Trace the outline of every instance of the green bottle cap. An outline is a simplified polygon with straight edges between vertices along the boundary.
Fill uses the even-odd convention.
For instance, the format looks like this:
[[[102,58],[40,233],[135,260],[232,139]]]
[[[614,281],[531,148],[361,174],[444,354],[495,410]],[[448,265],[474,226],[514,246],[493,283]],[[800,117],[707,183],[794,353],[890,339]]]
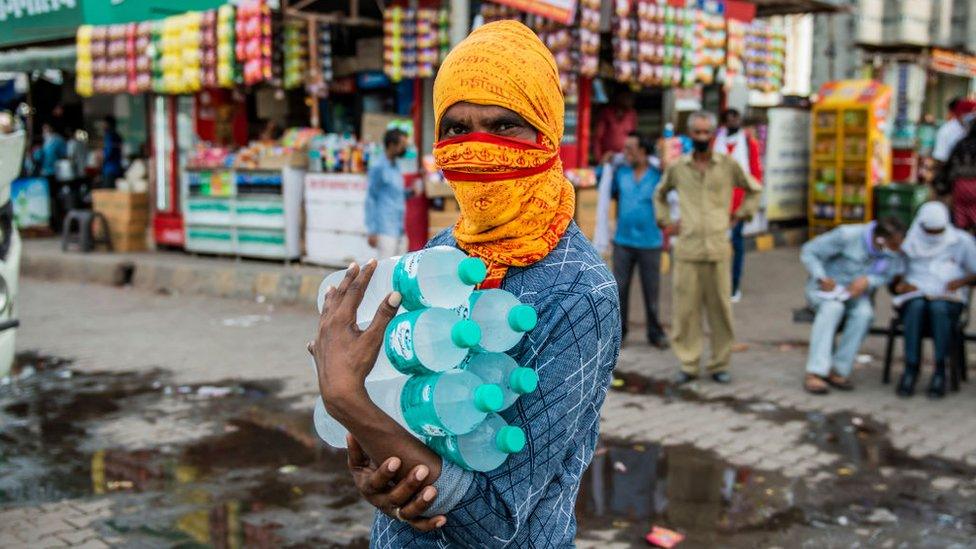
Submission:
[[[539,379],[537,374],[533,369],[524,367],[514,368],[509,377],[509,385],[513,392],[520,394],[527,394],[533,392],[537,389]]]
[[[473,257],[468,257],[461,261],[458,266],[458,277],[464,284],[473,286],[483,282],[487,274],[487,270],[485,264],[481,259]]]
[[[537,314],[534,308],[528,305],[521,304],[513,307],[510,311],[508,317],[509,324],[512,329],[519,332],[528,332],[536,327],[538,319]]]
[[[496,435],[496,445],[499,450],[505,453],[511,454],[519,452],[525,447],[526,439],[524,432],[521,428],[512,426],[505,426],[500,429]]]
[[[475,347],[480,343],[482,334],[479,326],[476,322],[469,320],[462,320],[454,324],[451,333],[452,342],[458,347],[467,349]]]
[[[495,384],[482,384],[475,389],[474,394],[474,400],[475,406],[479,411],[486,412],[494,412],[498,411],[502,408],[504,401],[504,395],[501,388]]]

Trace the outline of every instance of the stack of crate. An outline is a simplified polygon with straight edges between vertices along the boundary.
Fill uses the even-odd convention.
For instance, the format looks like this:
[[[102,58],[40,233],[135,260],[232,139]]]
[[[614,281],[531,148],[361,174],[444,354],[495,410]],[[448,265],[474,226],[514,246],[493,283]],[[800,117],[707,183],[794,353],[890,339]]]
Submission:
[[[146,249],[146,235],[149,219],[149,204],[148,193],[141,193],[125,192],[112,189],[100,189],[92,191],[92,200],[93,210],[104,215],[108,222],[111,239],[114,251],[125,252],[141,251]]]

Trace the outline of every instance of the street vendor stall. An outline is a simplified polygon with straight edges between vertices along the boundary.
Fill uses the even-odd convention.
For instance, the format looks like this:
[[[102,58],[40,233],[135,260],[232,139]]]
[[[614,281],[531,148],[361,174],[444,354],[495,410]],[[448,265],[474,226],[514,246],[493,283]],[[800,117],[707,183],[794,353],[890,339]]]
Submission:
[[[874,188],[891,180],[891,147],[886,133],[891,93],[890,87],[873,80],[846,80],[825,83],[819,92],[819,99],[813,107],[812,122],[812,144],[810,168],[809,224],[814,235],[844,223],[861,223],[871,219]]]

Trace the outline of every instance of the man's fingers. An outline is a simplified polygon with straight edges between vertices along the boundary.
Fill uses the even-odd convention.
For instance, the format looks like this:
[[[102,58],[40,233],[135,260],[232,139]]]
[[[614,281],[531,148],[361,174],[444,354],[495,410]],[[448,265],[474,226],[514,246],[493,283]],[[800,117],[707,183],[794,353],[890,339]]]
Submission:
[[[435,517],[411,520],[405,521],[413,528],[422,532],[429,532],[442,527],[446,524],[447,520],[442,514]]]
[[[399,309],[402,299],[400,292],[392,292],[380,305],[370,325],[365,332],[369,339],[377,341],[381,341],[388,325]]]
[[[419,518],[428,509],[435,499],[437,495],[436,487],[432,486],[427,486],[420,490],[404,505],[400,505],[401,509],[400,514],[401,518],[405,520],[411,520]]]
[[[401,518],[406,519],[414,518],[420,513],[414,513],[408,516],[403,514],[403,510],[418,494],[423,492],[422,488],[425,481],[429,475],[429,468],[424,465],[417,465],[405,476],[388,492],[388,500],[389,504],[395,507],[401,507]],[[427,507],[425,505],[421,511]],[[436,489],[433,494],[436,495]]]
[[[358,276],[360,269],[357,263],[353,262],[347,269],[345,275],[334,293],[336,294],[336,298],[341,300],[345,294],[354,279]]]
[[[366,292],[366,288],[369,287],[369,281],[373,279],[373,274],[376,270],[376,260],[371,258],[367,264],[362,268],[350,284],[343,301],[351,300],[356,308],[352,310],[354,315],[359,306],[363,301],[363,296]],[[344,312],[347,309],[343,308]]]
[[[401,460],[396,457],[391,457],[384,461],[370,476],[367,482],[367,488],[374,493],[387,491],[389,483],[395,478],[397,472],[400,468],[401,464]]]
[[[355,438],[352,434],[347,434],[346,438],[347,444],[347,461],[350,469],[364,467],[369,465],[370,459],[366,454]]]

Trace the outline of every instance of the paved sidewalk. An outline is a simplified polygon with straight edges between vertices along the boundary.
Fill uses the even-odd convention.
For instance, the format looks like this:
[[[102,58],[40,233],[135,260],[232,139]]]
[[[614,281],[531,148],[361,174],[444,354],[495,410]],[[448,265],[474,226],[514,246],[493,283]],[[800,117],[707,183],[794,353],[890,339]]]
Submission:
[[[939,460],[957,468],[976,467],[976,382],[971,381],[942,401],[896,398],[892,386],[880,383],[883,338],[870,338],[854,374],[856,391],[817,397],[802,392],[801,385],[809,325],[792,324],[792,308],[802,305],[803,270],[798,261],[796,248],[748,255],[742,303],[734,308],[739,343],[731,366],[734,382],[726,387],[702,380],[680,394],[660,382],[678,371],[674,354],[650,349],[639,340],[642,330],[634,328],[619,361],[617,387],[609,393],[603,412],[602,435],[608,439],[691,446],[714,453],[730,463],[817,483],[836,477],[825,472],[840,466],[846,457],[814,443],[806,436],[812,416],[845,412],[858,421],[878,423],[894,450],[922,460]],[[18,350],[74,359],[72,368],[81,372],[167,370],[174,384],[214,383],[220,380],[262,380],[281,386],[280,395],[296,413],[307,419],[316,390],[305,346],[316,325],[312,306],[283,306],[242,299],[224,299],[202,295],[169,295],[133,287],[117,288],[96,284],[39,280],[25,277],[20,298]],[[0,545],[72,543],[65,537],[99,546],[114,540],[92,534],[87,525],[71,523],[67,516],[104,513],[99,497],[32,508],[0,509]],[[206,436],[219,426],[160,426],[156,431],[137,421],[119,422],[96,431],[104,447],[148,448]],[[667,324],[670,315],[669,280],[662,285],[662,317]],[[877,324],[886,322],[889,306],[884,296],[879,296]],[[31,524],[55,524],[36,531]],[[594,537],[585,546],[602,546]],[[893,369],[896,377],[902,367],[898,361]]]

